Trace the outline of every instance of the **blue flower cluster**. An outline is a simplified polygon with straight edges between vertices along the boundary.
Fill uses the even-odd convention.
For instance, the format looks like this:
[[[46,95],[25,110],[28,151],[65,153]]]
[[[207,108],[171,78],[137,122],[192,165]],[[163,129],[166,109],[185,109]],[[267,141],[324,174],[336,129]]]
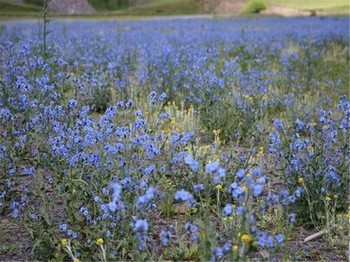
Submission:
[[[58,21],[50,24],[49,54],[45,55],[38,51],[41,41],[32,23],[1,22],[0,48],[0,215],[18,219],[44,232],[48,225],[59,225],[50,231],[50,238],[65,237],[79,241],[84,250],[91,248],[92,239],[103,236],[108,251],[118,260],[130,259],[129,254],[146,251],[159,255],[166,248],[206,244],[213,261],[227,259],[234,246],[246,247],[271,248],[284,242],[286,235],[261,230],[261,220],[274,210],[283,211],[282,221],[286,226],[297,223],[306,206],[312,202],[311,219],[322,221],[325,197],[337,195],[338,209],[348,207],[350,103],[343,91],[349,86],[346,79],[313,79],[311,64],[327,50],[317,44],[335,40],[348,46],[348,18],[326,18],[294,19],[265,18],[244,20],[228,19],[215,20],[206,18],[133,21],[76,22]],[[220,121],[211,117],[215,106],[226,123],[233,123],[224,135],[231,138],[226,144],[216,141],[202,142],[200,135],[202,128],[211,125],[217,129]],[[181,226],[175,225],[163,216],[173,216],[173,202],[184,202],[191,208]],[[196,131],[182,123],[172,124],[188,107],[197,112],[190,116],[199,121]],[[323,88],[336,89],[334,96],[341,97],[336,106],[331,96],[325,97]],[[256,142],[267,143],[265,152],[257,157]],[[101,98],[106,105],[100,113],[93,112]],[[165,104],[181,105],[181,110],[166,110]],[[281,182],[279,188],[271,188],[277,176]],[[322,97],[315,96],[312,106],[308,100],[314,91]],[[58,216],[44,216],[53,212],[63,212]],[[296,49],[290,50],[291,36]],[[207,112],[209,119],[198,115]],[[186,245],[176,242],[185,239]],[[132,250],[134,241],[138,246]],[[118,243],[125,243],[122,249]]]

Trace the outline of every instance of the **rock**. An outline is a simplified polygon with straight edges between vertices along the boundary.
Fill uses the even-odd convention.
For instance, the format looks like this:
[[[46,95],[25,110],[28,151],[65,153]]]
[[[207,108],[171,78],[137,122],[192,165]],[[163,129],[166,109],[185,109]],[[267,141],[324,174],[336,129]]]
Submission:
[[[87,0],[50,0],[48,4],[48,8],[52,11],[56,13],[65,14],[90,14],[95,13],[95,9],[89,4]]]

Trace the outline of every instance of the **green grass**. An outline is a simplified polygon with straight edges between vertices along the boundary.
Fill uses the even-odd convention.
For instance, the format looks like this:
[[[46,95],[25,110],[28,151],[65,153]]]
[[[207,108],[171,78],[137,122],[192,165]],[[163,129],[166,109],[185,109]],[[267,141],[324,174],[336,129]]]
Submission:
[[[10,1],[6,0],[0,0],[0,11],[1,13],[10,12],[35,12],[43,10],[41,9],[43,8],[34,5],[26,4],[22,4],[14,3]]]
[[[267,5],[265,1],[263,0],[249,0],[246,4],[243,10],[243,13],[246,14],[258,13],[263,10],[267,8]]]
[[[269,4],[279,5],[280,6],[294,8],[304,10],[314,10],[333,11],[339,13],[339,12],[344,13],[344,14],[349,13],[350,3],[349,5],[349,0],[269,0]]]
[[[113,12],[114,14],[123,15],[145,15],[149,16],[156,15],[183,15],[198,14],[203,13],[201,7],[201,1],[197,0],[158,0],[149,4],[142,6],[133,7],[128,9]]]
[[[14,17],[37,17],[41,16],[41,14],[42,8],[34,5],[26,4],[20,4],[11,2],[7,0],[0,0],[0,19],[4,19]]]

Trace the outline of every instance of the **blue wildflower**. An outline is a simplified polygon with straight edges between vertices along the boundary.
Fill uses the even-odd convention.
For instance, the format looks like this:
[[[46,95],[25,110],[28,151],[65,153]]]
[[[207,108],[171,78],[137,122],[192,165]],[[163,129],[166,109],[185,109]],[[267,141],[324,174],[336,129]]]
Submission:
[[[223,210],[223,215],[226,216],[230,216],[233,212],[233,206],[230,204],[226,204],[226,205]]]
[[[143,219],[137,219],[133,226],[133,230],[138,233],[144,234],[145,233],[148,231],[148,225],[147,220]]]
[[[240,170],[239,168],[236,174],[237,177],[241,179],[245,176],[246,172],[245,170],[240,168]]]
[[[284,242],[284,235],[282,234],[278,234],[275,238],[277,242],[277,243],[282,244],[280,243]]]
[[[252,195],[255,197],[260,196],[263,192],[264,188],[265,187],[261,184],[255,183],[257,184],[253,184],[252,187]]]
[[[162,230],[159,235],[161,240],[162,245],[164,246],[168,246],[173,230],[172,226],[171,228],[170,226],[169,230]]]
[[[189,166],[193,172],[197,172],[198,170],[199,165],[197,161],[194,159],[192,155],[186,155],[184,158],[184,160],[185,164]]]
[[[175,200],[180,201],[186,202],[189,206],[193,206],[195,205],[195,201],[192,195],[192,194],[187,191],[183,189],[177,191],[174,198]]]
[[[204,185],[200,183],[201,184],[197,184],[193,185],[193,190],[195,193],[199,193],[199,192],[204,190]]]
[[[191,222],[187,222],[185,225],[185,230],[191,234],[191,240],[196,243],[199,241],[199,235],[198,231],[199,229],[198,225],[195,224]]]
[[[214,173],[215,172],[219,169],[220,166],[218,162],[216,161],[209,163],[206,165],[206,172],[210,174]]]

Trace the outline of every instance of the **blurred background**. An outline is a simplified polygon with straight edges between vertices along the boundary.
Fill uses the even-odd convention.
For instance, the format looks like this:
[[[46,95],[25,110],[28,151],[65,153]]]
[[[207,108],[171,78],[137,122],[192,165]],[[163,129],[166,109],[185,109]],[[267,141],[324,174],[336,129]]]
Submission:
[[[67,15],[100,16],[110,16],[114,17],[121,16],[148,16],[171,15],[197,15],[201,14],[206,15],[238,15],[257,14],[287,16],[303,16],[326,15],[349,15],[349,0],[49,0],[49,6],[50,14],[58,16]],[[23,16],[35,17],[41,15],[44,0],[0,0],[0,18]]]

